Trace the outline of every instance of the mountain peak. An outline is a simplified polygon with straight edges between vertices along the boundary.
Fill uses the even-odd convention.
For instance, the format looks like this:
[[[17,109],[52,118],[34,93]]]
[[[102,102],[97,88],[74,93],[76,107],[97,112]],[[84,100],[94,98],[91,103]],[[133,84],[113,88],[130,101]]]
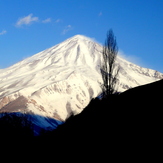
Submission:
[[[75,35],[71,38],[78,38],[79,39],[88,38],[90,38],[85,36],[85,35],[78,34],[76,35]]]
[[[85,38],[89,38],[83,35],[77,34],[78,35],[74,35],[73,38],[80,38],[78,39]]]
[[[70,39],[71,40],[75,39],[76,40],[81,40],[85,41],[83,40],[88,41],[93,41],[91,38],[84,35],[83,35],[78,34],[68,39],[69,40]]]
[[[82,35],[76,35],[61,43],[34,55],[6,69],[0,71],[0,111],[10,111],[14,112],[18,110],[24,112],[31,112],[35,114],[60,120],[64,120],[72,114],[78,114],[88,105],[91,99],[97,97],[101,92],[101,85],[102,81],[100,68],[102,53],[102,46],[92,39]],[[129,88],[155,81],[162,78],[163,74],[155,71],[143,68],[128,62],[118,56],[115,64],[119,64],[121,68],[119,75],[118,91],[123,91]],[[51,126],[47,121],[46,123]]]

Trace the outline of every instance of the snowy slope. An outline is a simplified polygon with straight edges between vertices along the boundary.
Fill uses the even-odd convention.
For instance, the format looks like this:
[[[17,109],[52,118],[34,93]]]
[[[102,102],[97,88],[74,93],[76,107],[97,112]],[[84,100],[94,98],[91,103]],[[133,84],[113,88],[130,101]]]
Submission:
[[[35,114],[45,117],[54,118],[63,121],[72,114],[79,114],[85,106],[89,103],[91,99],[99,95],[101,91],[100,84],[101,86],[100,64],[102,53],[102,46],[85,36],[77,35],[57,45],[32,56],[8,68],[0,70],[0,112],[4,111],[15,112],[19,111],[24,112],[32,112]],[[143,68],[129,62],[118,56],[117,59],[117,63],[121,68],[119,76],[119,91],[123,91],[132,87],[152,82],[163,78],[163,74],[160,73],[154,70]]]

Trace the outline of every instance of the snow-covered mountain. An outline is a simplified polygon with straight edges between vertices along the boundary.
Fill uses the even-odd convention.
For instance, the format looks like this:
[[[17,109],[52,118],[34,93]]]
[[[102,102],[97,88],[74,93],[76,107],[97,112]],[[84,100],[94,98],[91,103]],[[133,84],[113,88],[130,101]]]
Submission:
[[[102,46],[91,39],[81,35],[77,35],[59,44],[32,56],[8,68],[0,70],[0,112],[31,112],[46,118],[52,118],[63,121],[72,114],[77,114],[81,112],[85,106],[87,106],[91,99],[98,96],[101,92],[101,85],[102,81],[100,72],[100,68],[102,53]],[[150,83],[163,78],[163,74],[154,70],[143,68],[127,61],[118,56],[117,59],[117,64],[120,65],[119,82],[119,91],[123,91],[136,86]],[[49,122],[46,126],[53,127]]]

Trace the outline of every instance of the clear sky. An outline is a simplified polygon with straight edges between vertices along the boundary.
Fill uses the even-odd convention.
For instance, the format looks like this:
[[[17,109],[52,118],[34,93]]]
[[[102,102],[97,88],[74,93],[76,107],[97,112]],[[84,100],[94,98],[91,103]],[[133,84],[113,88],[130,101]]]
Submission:
[[[79,34],[93,38],[102,44],[105,42],[107,32],[111,27],[116,37],[119,49],[125,58],[141,66],[154,69],[163,72],[163,0],[0,0],[0,69],[5,68],[39,52],[55,45],[74,35]]]

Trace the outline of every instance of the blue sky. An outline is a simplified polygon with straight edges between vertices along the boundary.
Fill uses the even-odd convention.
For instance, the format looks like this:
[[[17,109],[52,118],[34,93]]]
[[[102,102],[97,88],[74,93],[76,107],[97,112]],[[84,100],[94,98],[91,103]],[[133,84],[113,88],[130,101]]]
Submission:
[[[141,66],[154,69],[163,72],[163,0],[0,0],[0,69],[5,68],[34,54],[51,47],[63,41],[68,38],[78,34],[84,35],[93,38],[102,44],[103,44],[106,38],[106,34],[109,29],[112,28],[117,40],[118,47],[124,57]]]

